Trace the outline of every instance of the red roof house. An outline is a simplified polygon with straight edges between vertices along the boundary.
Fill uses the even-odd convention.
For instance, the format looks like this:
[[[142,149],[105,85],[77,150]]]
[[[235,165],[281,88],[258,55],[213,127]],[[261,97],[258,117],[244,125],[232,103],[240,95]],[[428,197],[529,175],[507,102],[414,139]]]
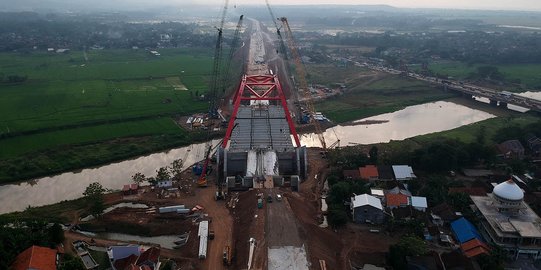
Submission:
[[[477,256],[481,254],[486,254],[487,256],[490,252],[490,249],[486,244],[475,238],[474,238],[462,244],[461,245],[460,247],[466,257],[471,258]]]
[[[391,193],[387,193],[385,196],[386,202],[386,206],[390,208],[401,207],[407,206],[409,203],[408,196],[405,195],[401,193],[395,194]]]
[[[363,167],[361,167],[359,168],[360,176],[362,179],[373,180],[377,180],[379,179],[379,175],[377,166],[373,165],[367,165]]]
[[[10,269],[15,270],[26,270],[30,269],[49,270],[57,270],[57,250],[44,247],[36,246],[32,246],[27,249],[19,254],[16,258]]]

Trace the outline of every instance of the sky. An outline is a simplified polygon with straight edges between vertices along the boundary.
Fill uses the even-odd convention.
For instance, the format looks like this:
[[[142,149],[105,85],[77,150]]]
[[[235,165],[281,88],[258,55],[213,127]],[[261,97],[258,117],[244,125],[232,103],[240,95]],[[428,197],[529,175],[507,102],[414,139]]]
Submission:
[[[537,11],[541,11],[541,1],[537,0],[269,0],[271,5],[294,4],[335,4],[380,5],[389,5],[397,7],[416,8],[442,8],[465,9],[477,9],[500,10],[514,10]],[[257,1],[251,0],[230,0],[230,4],[253,4],[259,2],[264,5],[264,0]],[[189,0],[189,1],[200,4],[207,3],[223,3],[223,0]]]

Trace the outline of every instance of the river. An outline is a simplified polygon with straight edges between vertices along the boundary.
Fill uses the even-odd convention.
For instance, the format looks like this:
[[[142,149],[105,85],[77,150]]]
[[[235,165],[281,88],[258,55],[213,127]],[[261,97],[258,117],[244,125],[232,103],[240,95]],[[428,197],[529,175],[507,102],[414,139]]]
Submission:
[[[189,165],[203,159],[205,144],[201,143],[164,152],[156,153],[95,168],[84,169],[76,172],[70,172],[19,183],[0,186],[0,213],[4,213],[23,210],[28,206],[39,206],[77,198],[82,196],[84,189],[92,182],[99,181],[104,187],[116,190],[121,189],[123,185],[131,183],[131,176],[140,171],[147,176],[154,176],[157,168],[169,165],[173,160],[181,158],[186,160],[184,164]],[[359,120],[355,122],[373,119],[389,121],[381,124],[363,125],[337,126],[325,131],[326,142],[330,144],[340,137],[343,147],[347,144],[367,144],[385,142],[392,140],[400,140],[419,135],[443,131],[484,120],[495,116],[491,114],[447,101],[440,101],[419,105],[411,106],[398,111]],[[310,147],[320,145],[316,135],[309,134],[301,137],[302,143]],[[219,140],[215,140],[212,144],[216,144]]]

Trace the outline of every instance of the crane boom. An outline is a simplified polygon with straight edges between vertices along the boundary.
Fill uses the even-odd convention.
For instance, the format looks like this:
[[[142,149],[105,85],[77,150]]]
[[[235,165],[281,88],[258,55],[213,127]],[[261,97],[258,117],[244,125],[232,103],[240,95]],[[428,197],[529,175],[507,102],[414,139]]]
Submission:
[[[304,97],[304,102],[309,112],[313,115],[315,115],[315,109],[310,91],[306,79],[306,72],[302,63],[301,58],[297,49],[297,46],[293,37],[291,29],[286,17],[281,17],[280,20],[282,23],[286,32],[287,41],[293,57],[295,62],[296,69],[298,80],[300,87],[298,92],[302,93]],[[313,123],[315,130],[316,135],[317,135],[323,149],[325,152],[327,149],[325,139],[320,125],[318,120],[313,119]]]
[[[223,73],[222,82],[222,93],[225,93],[229,80],[231,65],[232,59],[237,49],[239,41],[240,33],[242,26],[243,19],[243,15],[240,15],[231,44],[229,55],[226,59],[225,69]]]
[[[275,16],[269,3],[269,0],[265,0],[267,8],[271,17],[271,19],[273,22],[275,26],[276,30],[279,40],[280,44],[280,48],[281,52],[286,60],[288,59],[287,56],[285,44],[283,38],[281,34],[280,28],[277,23],[276,20],[278,19]]]

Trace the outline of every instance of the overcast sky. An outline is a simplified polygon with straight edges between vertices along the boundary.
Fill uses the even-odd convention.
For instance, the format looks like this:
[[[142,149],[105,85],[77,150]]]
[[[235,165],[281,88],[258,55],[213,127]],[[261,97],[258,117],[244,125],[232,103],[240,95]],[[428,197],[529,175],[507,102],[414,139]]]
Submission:
[[[483,9],[496,10],[500,9],[513,10],[541,11],[541,0],[269,0],[271,5],[292,4],[350,4],[365,5],[363,4],[376,5],[380,4],[385,5],[390,5],[398,7],[425,8],[445,8],[468,9]],[[259,2],[264,5],[264,0],[230,0],[230,4],[234,5],[253,4]],[[194,3],[223,3],[223,0],[188,0]],[[172,2],[175,0],[167,0]]]

